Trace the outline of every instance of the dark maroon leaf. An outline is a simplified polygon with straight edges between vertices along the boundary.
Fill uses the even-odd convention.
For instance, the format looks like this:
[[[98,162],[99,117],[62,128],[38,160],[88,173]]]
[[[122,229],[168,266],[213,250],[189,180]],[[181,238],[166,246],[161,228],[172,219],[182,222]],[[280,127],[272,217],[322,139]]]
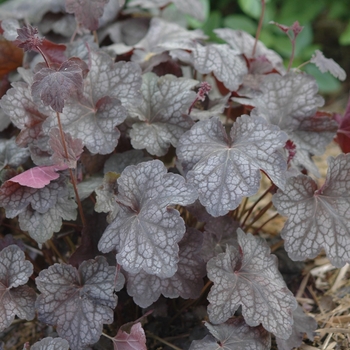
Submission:
[[[334,119],[336,120],[339,125],[338,129],[337,134],[336,140],[344,153],[350,153],[350,98],[349,98],[345,112],[343,116],[339,115],[340,114],[336,115]]]
[[[25,52],[26,51],[33,51],[33,50],[37,51],[37,48],[41,45],[43,38],[39,36],[38,31],[38,29],[30,25],[26,25],[21,28],[17,30],[18,36],[16,39],[18,47],[23,48]]]
[[[83,75],[85,75],[87,67],[84,61],[77,58],[72,58],[62,63],[58,70],[51,68],[42,68],[35,73],[33,83],[31,89],[33,97],[42,101],[47,106],[51,106],[56,112],[62,112],[65,101],[69,97],[83,92]]]

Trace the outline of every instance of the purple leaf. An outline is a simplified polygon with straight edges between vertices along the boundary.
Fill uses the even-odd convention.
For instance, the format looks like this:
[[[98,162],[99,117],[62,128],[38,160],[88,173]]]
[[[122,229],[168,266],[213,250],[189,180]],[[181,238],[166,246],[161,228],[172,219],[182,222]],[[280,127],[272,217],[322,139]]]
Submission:
[[[194,43],[198,40],[203,40],[207,38],[201,30],[194,30],[190,31],[175,23],[171,23],[159,18],[154,17],[151,21],[149,30],[144,38],[140,42],[136,44],[132,60],[139,63],[146,64],[153,56],[158,55],[166,51],[179,49],[184,50],[193,50]]]
[[[110,224],[115,218],[120,208],[119,204],[116,202],[117,198],[117,191],[118,187],[117,180],[119,177],[119,175],[113,172],[107,172],[104,177],[102,185],[95,190],[96,194],[96,198],[95,211],[99,213],[103,212],[105,213],[109,213],[107,220]]]
[[[135,149],[121,153],[112,154],[110,158],[105,162],[104,167],[104,173],[110,172],[114,172],[118,174],[122,173],[125,168],[130,165],[136,165],[143,162],[153,159],[150,157],[144,155],[143,151],[139,150],[133,150]]]
[[[12,245],[17,245],[21,250],[25,252],[26,248],[22,240],[20,239],[15,239],[12,234],[6,234],[5,237],[0,239],[0,251],[4,249],[6,247]]]
[[[22,164],[27,160],[29,156],[29,152],[27,148],[22,148],[17,146],[14,137],[9,140],[0,139],[0,170],[9,165],[9,166],[16,167]]]
[[[350,209],[350,184],[348,180],[350,175],[350,155],[341,154],[336,158],[329,157],[329,166],[326,180],[322,187],[318,189],[317,185],[313,179],[303,174],[289,179],[284,191],[280,190],[273,196],[273,203],[280,214],[289,217],[280,235],[285,239],[285,248],[292,260],[304,260],[308,258],[314,258],[324,248],[329,259],[334,266],[341,267],[350,262],[350,222],[347,215]]]
[[[12,218],[19,214],[19,223],[22,230],[28,231],[31,236],[40,244],[51,238],[52,234],[60,230],[63,218],[67,220],[74,220],[76,217],[76,203],[70,196],[66,182],[64,178],[53,181],[45,187],[38,189],[22,186],[15,182],[7,181],[0,187],[0,205],[6,209],[6,217]]]
[[[145,9],[152,8],[159,8],[163,7],[171,2],[182,12],[191,16],[201,21],[205,21],[205,9],[202,2],[199,0],[194,0],[190,2],[183,0],[171,0],[173,1],[165,0],[133,0],[128,2],[128,7],[136,6],[140,6]]]
[[[129,333],[122,329],[123,326],[118,330],[117,335],[113,338],[113,342],[114,350],[147,350],[146,343],[146,338],[145,333],[140,322],[139,322],[131,326]]]
[[[233,220],[232,217],[226,216],[225,217],[211,218],[207,220],[204,228],[203,243],[201,250],[201,255],[206,262],[218,254],[225,252],[227,244],[238,247],[237,242],[237,236],[236,232],[239,227],[239,223]]]
[[[316,81],[312,76],[301,73],[289,73],[283,76],[276,74],[272,74],[266,75],[260,85],[259,92],[251,94],[250,98],[234,98],[235,101],[255,107],[250,115],[263,117],[272,124],[278,125],[281,130],[285,131],[296,146],[296,155],[293,160],[292,164],[305,166],[304,167],[318,176],[318,170],[310,158],[310,154],[322,155],[327,145],[333,138],[337,129],[336,123],[327,116],[317,115],[317,108],[322,106],[324,102],[323,98],[317,94],[318,88]]]
[[[21,28],[17,30],[18,35],[16,39],[17,43],[17,46],[24,49],[24,51],[34,51],[41,45],[43,38],[39,37],[38,33],[38,29],[30,25],[26,25]]]
[[[184,178],[179,175],[168,173],[165,167],[161,161],[155,160],[154,161],[144,162],[136,166],[128,166],[123,172],[118,180],[118,192],[117,201],[120,207],[116,217],[107,228],[100,241],[98,247],[101,252],[108,252],[115,248],[118,252],[117,261],[127,272],[137,273],[142,270],[147,273],[156,275],[162,278],[172,277],[177,270],[178,256],[178,244],[185,232],[185,225],[177,210],[169,207],[176,204],[187,205],[194,202],[197,197],[197,193],[191,186],[186,184]]]
[[[153,73],[147,73],[143,75],[143,84],[141,89],[143,96],[142,104],[138,107],[130,108],[130,116],[136,119],[130,132],[131,142],[134,148],[139,149],[145,148],[150,154],[160,156],[166,154],[171,143],[176,148],[179,139],[184,132],[190,129],[193,124],[192,119],[185,115],[196,97],[196,93],[189,90],[199,83],[193,79],[180,78],[170,75],[163,76],[159,78]]]
[[[350,98],[349,98],[345,112],[343,116],[336,114],[334,118],[339,125],[337,132],[337,135],[336,140],[344,153],[350,153]]]
[[[37,342],[30,347],[30,350],[69,350],[69,346],[68,342],[64,339],[60,338],[56,338],[48,337]]]
[[[87,217],[87,225],[83,227],[81,234],[81,243],[69,259],[69,263],[73,266],[77,268],[84,260],[92,259],[101,254],[97,247],[99,241],[107,225],[106,220],[106,214],[101,214],[95,213],[91,216]],[[115,253],[110,253],[105,255],[106,258],[110,266],[115,265]]]
[[[278,350],[289,350],[298,347],[302,344],[303,336],[306,332],[308,339],[314,340],[315,333],[314,333],[317,328],[317,324],[316,320],[312,317],[305,314],[302,308],[298,305],[297,309],[293,313],[293,317],[294,321],[293,326],[293,330],[291,335],[288,339],[284,340],[277,337],[276,340],[278,346]]]
[[[322,73],[328,72],[332,74],[335,77],[342,81],[346,80],[346,72],[332,59],[326,58],[320,50],[316,50],[311,59],[310,62],[315,64],[319,69]]]
[[[297,302],[292,294],[288,289],[277,267],[277,258],[270,254],[270,249],[264,240],[245,233],[238,228],[237,232],[239,249],[227,245],[226,252],[218,255],[210,260],[207,264],[208,278],[214,282],[208,297],[210,304],[208,308],[209,318],[212,323],[221,323],[232,317],[240,305],[242,306],[242,314],[248,326],[256,326],[261,323],[264,328],[282,339],[287,339],[292,332],[292,326],[293,322],[292,313],[297,306]]]
[[[50,130],[50,138],[49,142],[50,146],[53,151],[52,160],[54,164],[61,166],[66,166],[69,168],[76,168],[77,162],[80,156],[83,151],[83,142],[79,139],[73,139],[69,133],[63,133],[64,139],[64,144],[63,144],[60,132],[58,128],[54,128]],[[67,150],[67,155],[65,154]]]
[[[20,134],[17,137],[17,144],[20,146],[26,146],[38,137],[42,130],[42,124],[49,115],[53,113],[48,107],[39,106],[34,103],[27,83],[22,82],[12,83],[13,88],[9,89],[6,94],[1,98],[1,106],[4,112],[10,117],[13,124],[21,130]]]
[[[210,118],[213,116],[218,116],[222,114],[227,106],[228,106],[228,101],[231,96],[230,92],[226,96],[212,99],[211,98],[210,93],[208,97],[209,98],[209,102],[207,106],[204,106],[199,103],[196,103],[193,107],[191,111],[190,115],[193,120],[205,120]]]
[[[41,166],[32,168],[8,180],[13,183],[17,183],[24,186],[36,189],[44,188],[47,185],[52,181],[58,179],[60,175],[56,172],[69,168],[65,165],[55,165],[53,166]]]
[[[225,130],[218,118],[198,122],[192,128],[181,137],[177,151],[177,155],[184,169],[188,172],[186,176],[187,180],[197,188],[200,201],[212,216],[223,216],[238,206],[244,196],[249,197],[258,191],[260,184],[260,169],[264,170],[274,183],[278,186],[284,187],[286,169],[287,165],[281,150],[287,139],[286,134],[280,131],[278,127],[269,124],[262,118],[244,115],[237,119],[230,132],[230,136],[227,135]]]
[[[67,102],[61,116],[61,121],[63,129],[66,133],[70,133],[73,138],[81,139],[91,153],[107,154],[112,152],[117,145],[120,133],[116,126],[121,124],[125,119],[127,115],[127,109],[138,104],[141,99],[140,93],[141,79],[141,74],[139,66],[130,62],[122,62],[114,63],[112,59],[105,53],[101,51],[91,51],[90,57],[91,63],[90,70],[84,82],[84,92],[82,97],[79,102],[74,98]],[[44,125],[44,131],[47,132],[53,128],[58,126],[56,115],[46,121]]]
[[[135,274],[127,273],[127,291],[129,295],[133,297],[135,303],[143,308],[145,308],[157,301],[161,294],[168,298],[176,298],[180,296],[185,299],[189,298],[194,299],[198,298],[203,286],[203,278],[205,275],[205,267],[204,262],[199,254],[202,242],[202,235],[200,231],[191,228],[187,230],[185,237],[179,242],[179,257],[178,268],[175,274],[169,278],[162,278],[142,272]]]
[[[255,38],[249,34],[241,30],[233,30],[228,28],[220,29],[215,29],[214,32],[217,36],[225,41],[238,53],[235,54],[243,54],[247,59],[251,59],[255,57],[260,57],[264,56],[272,65],[272,67],[278,71],[279,73],[284,74],[285,70],[282,58],[274,51],[266,48],[266,46],[260,41],[258,41],[256,47],[255,54],[253,57],[253,49],[255,42]]]
[[[30,207],[27,207],[24,211],[19,214],[19,224],[21,229],[28,232],[32,238],[36,240],[40,245],[52,237],[53,233],[60,231],[62,224],[62,219],[67,220],[76,220],[77,212],[76,210],[77,206],[75,200],[67,196],[62,198],[58,198],[54,206],[53,206],[43,213],[34,210]]]
[[[41,100],[45,106],[50,106],[57,112],[62,112],[66,100],[72,95],[81,93],[83,88],[83,76],[87,68],[85,62],[76,57],[74,57],[62,63],[60,67],[57,70],[52,68],[42,68],[35,73],[34,77],[34,81],[31,88],[32,95],[34,99]]]
[[[0,7],[0,10],[6,17],[11,18],[24,19],[30,23],[36,23],[40,22],[45,13],[50,12],[56,13],[60,12],[64,12],[64,0],[31,0],[29,7],[27,0],[18,0],[13,2],[12,1],[8,2],[2,3]]]
[[[215,44],[204,46],[197,44],[192,52],[194,62],[194,66],[197,71],[202,74],[207,74],[213,72],[215,76],[219,81],[223,82],[226,88],[231,91],[236,91],[243,81],[243,77],[248,73],[247,65],[240,53],[232,49],[227,44]]]
[[[221,349],[226,350],[270,350],[271,346],[270,334],[261,326],[255,327],[249,327],[244,321],[242,317],[232,319],[225,323],[218,325],[212,325],[206,321],[205,324],[211,334],[207,336],[203,339],[198,341],[193,341],[189,350],[217,350]]]
[[[105,5],[107,4],[109,0],[93,0],[95,1],[87,0],[66,0],[66,11],[69,13],[74,13],[78,23],[82,24],[86,28],[92,31],[98,30],[98,22],[99,18],[103,15]]]
[[[42,270],[36,280],[37,287],[41,293],[38,298],[36,304],[39,320],[48,324],[55,325],[59,336],[68,340],[71,350],[80,349],[90,344],[96,343],[101,335],[103,324],[111,324],[113,321],[113,310],[116,306],[117,302],[117,297],[113,294],[114,286],[115,268],[108,265],[104,257],[98,257],[94,260],[83,261],[78,270],[70,265],[62,264],[55,264],[51,266],[46,270]]]
[[[33,266],[29,261],[25,260],[25,256],[22,250],[17,245],[11,245],[0,251],[0,332],[6,329],[13,321],[16,315],[21,319],[32,320],[35,316],[35,311],[34,307],[36,296],[36,292],[27,286],[22,286],[26,283],[33,272]]]

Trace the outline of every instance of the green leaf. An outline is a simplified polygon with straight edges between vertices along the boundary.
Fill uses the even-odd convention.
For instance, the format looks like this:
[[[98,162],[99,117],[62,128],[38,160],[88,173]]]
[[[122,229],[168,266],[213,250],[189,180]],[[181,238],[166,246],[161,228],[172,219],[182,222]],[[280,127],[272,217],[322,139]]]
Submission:
[[[191,16],[187,15],[186,16],[187,22],[189,26],[190,27],[194,29],[202,28],[203,24],[207,21],[210,13],[210,0],[200,0],[202,3],[204,7],[205,11],[205,19],[204,21],[200,21]]]
[[[260,0],[238,0],[238,3],[242,11],[249,16],[256,19],[259,19],[261,12],[261,4]]]
[[[257,26],[255,22],[249,18],[243,15],[230,15],[226,17],[225,17],[223,21],[224,27],[227,27],[235,30],[238,29],[243,30],[247,32],[252,35],[255,35],[256,30]]]
[[[282,8],[280,14],[275,20],[277,22],[286,25],[290,25],[297,20],[303,25],[315,19],[318,15],[325,7],[325,0],[312,1],[312,5],[310,2],[303,0],[284,0]]]
[[[350,45],[350,22],[344,31],[340,36],[339,39],[339,43],[342,45]]]
[[[318,68],[315,66],[310,64],[305,67],[305,71],[309,74],[311,74],[316,80],[319,87],[319,92],[322,93],[331,93],[336,91],[340,89],[341,85],[339,81],[329,73],[324,73],[320,72]]]
[[[207,21],[203,26],[201,29],[203,30],[206,35],[208,35],[211,41],[220,42],[224,41],[220,41],[217,37],[213,32],[214,29],[222,27],[221,26],[222,20],[222,16],[220,12],[218,11],[215,11],[211,12]]]

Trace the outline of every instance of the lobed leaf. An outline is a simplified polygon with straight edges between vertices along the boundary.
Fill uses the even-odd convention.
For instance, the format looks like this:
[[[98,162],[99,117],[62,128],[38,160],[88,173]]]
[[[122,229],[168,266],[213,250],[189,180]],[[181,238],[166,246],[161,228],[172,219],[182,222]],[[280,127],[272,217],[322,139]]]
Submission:
[[[264,328],[282,339],[287,339],[292,332],[293,317],[292,312],[297,306],[296,300],[287,287],[277,267],[277,258],[270,255],[270,249],[264,240],[245,233],[238,228],[237,232],[239,249],[228,245],[225,253],[218,254],[207,263],[208,278],[214,282],[208,297],[210,303],[208,307],[209,318],[212,323],[221,323],[232,317],[240,305],[242,306],[242,314],[248,326],[257,326],[260,322]]]
[[[285,70],[282,57],[274,51],[269,49],[260,41],[257,42],[255,50],[255,54],[253,56],[253,50],[255,43],[255,38],[247,32],[240,30],[234,30],[227,28],[214,29],[214,33],[220,38],[228,43],[231,47],[231,48],[237,52],[237,54],[242,54],[248,59],[263,57],[267,59],[271,63],[273,68],[277,70],[278,73],[284,74]]]
[[[273,203],[280,214],[289,217],[280,235],[285,239],[285,248],[292,260],[304,260],[308,258],[315,258],[323,247],[333,266],[341,267],[350,262],[350,225],[347,215],[350,209],[350,184],[348,180],[350,175],[350,155],[342,154],[335,158],[330,157],[328,161],[329,165],[326,181],[320,189],[311,177],[301,175],[288,179],[287,184],[284,190],[280,190],[273,196]]]
[[[125,168],[130,165],[136,165],[144,161],[152,160],[152,158],[144,155],[143,151],[133,149],[128,151],[121,153],[112,154],[110,158],[105,162],[104,167],[104,173],[110,172],[114,172],[118,174],[122,173]]]
[[[49,143],[51,148],[53,152],[52,159],[53,163],[60,166],[66,166],[69,168],[76,168],[77,162],[79,158],[83,151],[83,142],[79,139],[73,139],[69,133],[62,132],[64,139],[64,144],[62,140],[61,134],[58,128],[52,128],[49,135],[50,136]]]
[[[104,8],[109,1],[110,0],[96,0],[92,1],[88,0],[66,0],[65,5],[66,11],[69,13],[74,13],[75,16],[78,23],[82,24],[83,26],[91,31],[98,30],[99,18],[103,16]]]
[[[133,62],[145,63],[153,57],[166,51],[179,49],[184,50],[192,50],[194,43],[198,40],[206,39],[208,37],[200,30],[188,30],[175,23],[171,23],[159,18],[154,17],[151,21],[149,29],[145,37],[133,47],[135,48],[132,58]]]
[[[39,106],[33,102],[28,83],[20,82],[12,83],[13,88],[9,89],[6,94],[2,97],[0,104],[5,114],[9,116],[13,124],[21,130],[21,131],[16,140],[18,145],[24,147],[31,143],[38,137],[42,130],[42,124],[49,115],[53,113],[48,107]]]
[[[260,169],[264,170],[274,183],[278,186],[284,187],[286,166],[286,161],[280,150],[287,140],[287,136],[275,126],[269,124],[262,118],[244,115],[237,119],[228,137],[226,132],[218,118],[198,122],[192,128],[181,137],[177,151],[177,155],[184,169],[187,173],[186,177],[189,183],[193,184],[198,191],[200,201],[212,216],[223,216],[238,206],[244,196],[251,196],[258,191],[260,183]]]
[[[58,69],[44,67],[40,69],[40,65],[34,76],[34,81],[31,87],[32,96],[36,99],[41,100],[45,106],[50,106],[56,112],[62,112],[66,100],[72,95],[81,93],[83,88],[83,76],[87,68],[85,62],[76,57],[74,57],[62,63]]]
[[[192,52],[194,62],[193,63],[196,70],[202,74],[207,74],[213,72],[215,76],[219,81],[223,82],[226,88],[231,91],[236,91],[243,81],[243,77],[248,73],[247,65],[240,53],[232,49],[227,44],[215,44],[204,46],[197,44]]]
[[[123,326],[118,330],[117,335],[113,338],[113,342],[114,350],[147,350],[146,343],[146,338],[145,333],[140,322],[138,322],[131,326],[129,333],[122,329]]]
[[[280,126],[278,127],[287,133],[290,139],[296,146],[296,155],[293,160],[294,164],[303,166],[308,170],[318,176],[318,170],[310,159],[310,155],[319,155],[323,154],[327,145],[333,138],[337,129],[336,123],[327,116],[316,114],[317,108],[322,106],[324,102],[323,98],[317,94],[318,88],[316,81],[312,76],[306,74],[293,72],[282,76],[275,74],[270,74],[265,76],[259,87],[260,91],[251,95],[250,98],[234,98],[235,101],[256,107],[252,111],[251,115],[263,117],[272,124]]]
[[[85,80],[83,97],[78,101],[74,98],[67,102],[61,116],[61,121],[63,129],[66,133],[70,133],[73,138],[81,139],[91,153],[107,154],[112,152],[118,143],[120,133],[116,126],[121,124],[125,119],[127,115],[127,109],[136,104],[137,105],[140,98],[141,75],[139,66],[130,62],[122,62],[114,63],[112,59],[105,53],[101,51],[91,51],[90,58],[91,63],[89,72]],[[44,131],[47,132],[57,125],[57,117],[53,116],[46,121],[44,125]]]
[[[328,73],[330,73],[335,77],[342,81],[346,80],[346,74],[345,70],[340,67],[333,59],[326,58],[320,50],[316,50],[311,59],[310,62],[315,64],[319,69],[322,73],[330,72]]]
[[[27,160],[29,156],[29,152],[27,148],[17,147],[14,137],[8,140],[0,139],[0,170],[7,166],[17,167],[23,163]]]
[[[177,210],[168,207],[175,204],[186,205],[194,202],[197,197],[196,191],[190,185],[186,184],[183,177],[168,172],[161,161],[155,160],[141,163],[135,166],[128,166],[123,172],[118,180],[118,190],[117,201],[120,206],[115,218],[107,228],[100,241],[98,247],[101,252],[108,252],[115,248],[118,252],[117,261],[127,272],[136,273],[141,271],[164,278],[173,276],[177,269],[178,257],[178,244],[185,232],[185,225]]]
[[[196,0],[189,2],[185,0],[171,0],[173,1],[165,0],[133,0],[128,2],[128,7],[136,6],[140,6],[145,9],[152,8],[160,8],[166,5],[170,2],[174,3],[174,4],[180,11],[184,13],[192,16],[200,21],[205,21],[205,10],[203,4],[200,0]]]
[[[157,301],[161,294],[168,298],[176,298],[180,296],[185,299],[189,298],[194,299],[198,298],[203,286],[203,278],[205,275],[205,269],[204,262],[199,254],[202,243],[202,235],[200,231],[190,228],[183,239],[179,242],[179,257],[178,268],[175,274],[168,278],[161,278],[155,275],[150,275],[142,271],[136,274],[127,273],[127,291],[129,295],[133,297],[135,303],[143,308],[145,308]]]
[[[34,210],[30,207],[27,207],[24,211],[19,214],[19,222],[20,228],[24,231],[28,231],[29,235],[40,245],[52,237],[53,233],[61,231],[62,224],[62,220],[76,220],[77,214],[77,205],[74,199],[68,196],[57,199],[56,204],[43,213]]]
[[[96,257],[96,259],[85,261],[81,264],[78,270],[70,265],[62,264],[54,264],[47,269],[41,271],[36,279],[36,283],[38,288],[41,293],[38,298],[36,304],[39,320],[48,324],[55,325],[59,336],[67,340],[72,350],[83,348],[98,341],[102,331],[103,323],[109,324],[113,322],[113,310],[116,306],[117,302],[117,297],[113,294],[114,288],[114,282],[115,268],[108,265],[104,257]]]
[[[33,272],[33,266],[29,261],[25,260],[24,252],[16,245],[10,245],[0,251],[0,332],[6,329],[12,322],[17,315],[20,319],[32,320],[35,316],[34,303],[35,305],[36,294],[34,290],[27,286],[22,285],[26,283]]]
[[[293,315],[294,322],[293,324],[293,328],[291,336],[287,339],[281,339],[277,337],[276,339],[278,350],[289,350],[293,348],[298,347],[302,344],[303,336],[306,332],[308,338],[312,341],[315,336],[315,332],[318,326],[316,320],[312,317],[305,314],[302,308],[298,304],[298,307],[294,310]]]
[[[64,339],[60,338],[56,338],[48,337],[37,342],[30,347],[30,350],[69,350],[69,346],[68,342]]]
[[[217,325],[212,325],[206,321],[205,324],[211,334],[207,336],[203,339],[198,341],[193,341],[189,350],[217,350],[221,349],[230,350],[270,350],[271,344],[270,334],[261,326],[255,327],[249,327],[244,321],[243,317],[236,317],[223,324]]]
[[[29,187],[30,188],[39,189],[43,188],[47,185],[52,181],[58,179],[60,175],[56,172],[67,169],[67,165],[54,165],[52,166],[40,166],[32,168],[14,177],[7,181],[8,182],[17,183],[23,186]]]
[[[192,119],[185,115],[196,97],[196,93],[189,90],[199,83],[195,80],[183,78],[177,78],[171,75],[166,75],[159,78],[153,73],[147,73],[143,75],[143,83],[141,90],[143,97],[141,105],[130,109],[130,116],[136,119],[130,132],[131,142],[134,148],[139,149],[145,148],[150,154],[154,155],[161,156],[166,154],[171,143],[176,148],[179,139],[184,132],[190,129],[193,124]]]

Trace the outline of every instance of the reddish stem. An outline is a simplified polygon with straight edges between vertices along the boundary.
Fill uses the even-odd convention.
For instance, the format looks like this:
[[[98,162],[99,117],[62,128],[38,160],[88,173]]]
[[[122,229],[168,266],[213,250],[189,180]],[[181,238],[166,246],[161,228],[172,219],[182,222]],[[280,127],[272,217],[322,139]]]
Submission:
[[[82,206],[78,192],[77,187],[76,180],[74,175],[72,171],[72,169],[69,169],[71,181],[74,189],[75,195],[77,202],[80,216],[82,221],[83,227],[87,226],[86,225],[86,222]],[[68,161],[69,157],[66,142],[61,124],[59,112],[56,112],[57,119],[58,121],[58,125],[62,142],[63,145],[66,158]]]
[[[264,17],[265,9],[266,5],[265,0],[261,0],[262,8],[261,14],[260,17],[256,34],[255,39],[255,40],[252,53],[252,57],[256,56],[255,55],[257,45],[260,35],[262,27]]]

